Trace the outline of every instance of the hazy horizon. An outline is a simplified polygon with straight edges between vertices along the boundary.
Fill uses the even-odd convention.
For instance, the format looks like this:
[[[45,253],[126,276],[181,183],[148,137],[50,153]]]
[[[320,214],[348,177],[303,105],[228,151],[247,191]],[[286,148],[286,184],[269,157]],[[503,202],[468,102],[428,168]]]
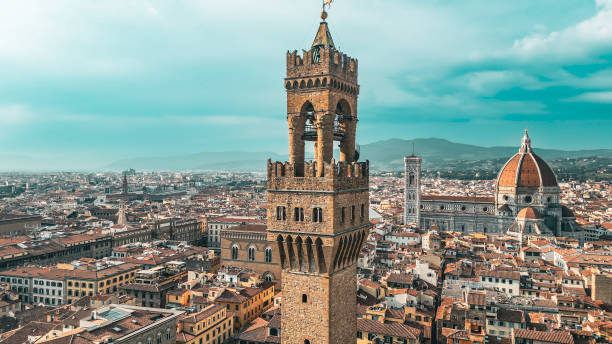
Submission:
[[[73,0],[43,1],[26,0],[0,3],[0,145],[0,172],[29,156],[35,164],[93,170],[120,159],[228,151],[266,151],[283,154],[287,151],[284,80],[286,50],[310,48],[319,22],[320,1],[275,0],[264,3],[245,0],[219,2],[187,0],[169,3],[158,0],[87,2]],[[331,7],[328,21],[335,44],[345,53],[358,59],[360,84],[358,142],[364,144],[393,138],[408,139],[432,137],[481,146],[518,146],[524,128],[528,128],[535,147],[564,150],[612,149],[612,0],[569,1],[559,0],[496,2],[481,0],[451,1],[387,1],[336,0]]]

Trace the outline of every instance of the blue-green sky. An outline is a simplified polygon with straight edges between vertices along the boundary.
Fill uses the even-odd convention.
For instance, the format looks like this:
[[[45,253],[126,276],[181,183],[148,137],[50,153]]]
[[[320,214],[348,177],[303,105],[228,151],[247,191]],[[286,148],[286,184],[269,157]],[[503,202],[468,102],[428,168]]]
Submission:
[[[310,47],[319,21],[320,2],[316,0],[176,0],[172,1],[118,0],[0,1],[0,170],[10,169],[11,165],[37,161],[54,168],[98,167],[120,158],[231,150],[287,151],[284,89],[285,51]],[[330,29],[337,47],[359,60],[360,95],[358,141],[362,144],[393,137],[402,138],[440,137],[459,142],[490,146],[519,144],[523,128],[529,128],[534,146],[563,149],[612,148],[612,0],[335,0],[329,14]]]

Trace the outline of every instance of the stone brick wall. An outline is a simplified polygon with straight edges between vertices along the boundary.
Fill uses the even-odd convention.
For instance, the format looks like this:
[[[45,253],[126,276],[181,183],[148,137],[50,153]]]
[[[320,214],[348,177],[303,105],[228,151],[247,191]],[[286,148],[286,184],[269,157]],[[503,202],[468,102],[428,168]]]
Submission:
[[[354,264],[339,272],[327,277],[300,273],[284,273],[282,279],[283,290],[282,317],[281,323],[282,329],[282,343],[293,344],[303,344],[306,338],[313,344],[335,343],[339,344],[354,343],[356,339],[356,276]],[[303,295],[306,295],[307,301],[303,302]]]
[[[330,326],[330,339],[329,343],[356,343],[356,291],[357,286],[356,275],[356,265],[352,264],[341,271],[331,276],[331,289],[330,320],[334,326]]]

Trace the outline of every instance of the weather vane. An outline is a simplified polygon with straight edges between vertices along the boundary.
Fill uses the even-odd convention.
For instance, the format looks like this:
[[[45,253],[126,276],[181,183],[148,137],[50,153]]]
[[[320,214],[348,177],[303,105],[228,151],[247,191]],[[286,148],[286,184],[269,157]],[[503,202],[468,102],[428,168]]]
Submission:
[[[321,17],[323,20],[324,22],[327,17],[326,7],[328,8],[330,7],[333,0],[323,0],[322,9]]]

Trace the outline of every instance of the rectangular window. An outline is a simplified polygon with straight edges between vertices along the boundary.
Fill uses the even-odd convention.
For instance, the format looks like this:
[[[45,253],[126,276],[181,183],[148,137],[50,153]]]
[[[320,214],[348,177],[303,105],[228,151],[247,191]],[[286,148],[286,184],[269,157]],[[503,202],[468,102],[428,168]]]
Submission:
[[[304,212],[303,208],[296,207],[294,210],[294,221],[299,222],[303,222],[304,220]]]
[[[316,207],[314,208],[313,209],[313,213],[312,217],[313,221],[314,222],[320,223],[324,221],[323,220],[322,208]]]
[[[350,212],[351,219],[351,223],[354,223],[355,219],[355,206],[353,205],[351,205],[351,214]]]
[[[345,209],[347,208],[343,207],[341,208],[340,221],[342,223],[346,222],[345,221]]]
[[[365,206],[366,205],[362,204],[360,206],[360,218],[363,220],[365,216]]]

